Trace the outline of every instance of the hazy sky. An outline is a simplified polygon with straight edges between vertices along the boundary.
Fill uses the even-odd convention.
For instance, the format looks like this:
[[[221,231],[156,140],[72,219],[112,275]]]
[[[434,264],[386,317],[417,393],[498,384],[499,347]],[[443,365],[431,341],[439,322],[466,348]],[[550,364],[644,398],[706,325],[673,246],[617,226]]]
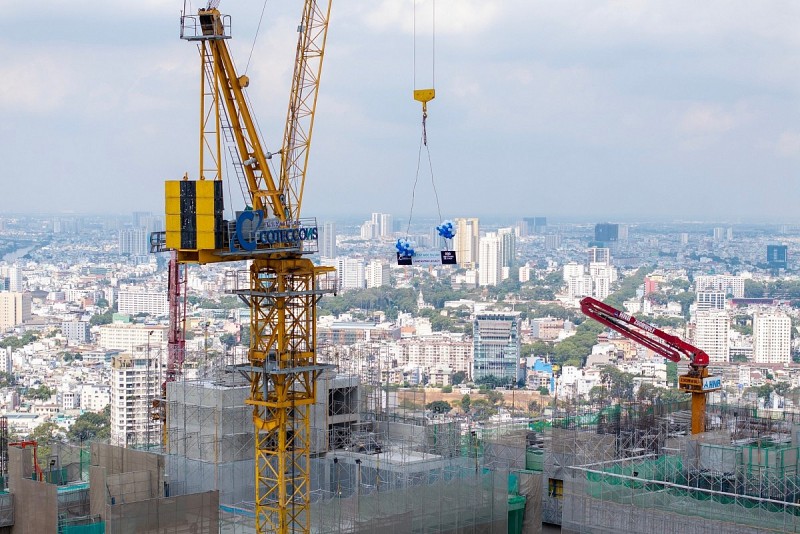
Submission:
[[[436,0],[436,99],[431,104],[428,130],[434,173],[443,217],[502,215],[584,216],[605,219],[650,218],[800,221],[800,3],[793,1]],[[3,23],[0,47],[0,211],[128,213],[135,210],[163,211],[163,180],[197,175],[199,61],[193,44],[178,39],[181,0],[0,0]],[[411,97],[414,70],[413,7],[411,0],[334,0],[304,205],[304,215],[363,214],[378,210],[407,218],[416,169],[422,109]],[[270,0],[249,68],[251,98],[268,147],[277,150],[282,135],[301,0]],[[244,71],[263,2],[222,0],[220,9],[233,17],[233,56]],[[417,2],[417,86],[430,85],[430,0]],[[430,175],[424,171],[417,186],[415,209],[420,215],[435,213]]]

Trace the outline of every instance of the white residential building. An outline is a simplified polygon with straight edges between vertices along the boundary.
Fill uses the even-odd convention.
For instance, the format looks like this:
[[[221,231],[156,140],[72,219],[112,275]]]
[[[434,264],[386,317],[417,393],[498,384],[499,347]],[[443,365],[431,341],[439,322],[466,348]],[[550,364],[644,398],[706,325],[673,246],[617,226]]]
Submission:
[[[401,366],[410,365],[423,367],[428,375],[437,367],[448,367],[454,372],[463,371],[469,376],[471,374],[473,351],[473,342],[439,335],[432,336],[416,337],[403,339],[398,342],[400,353],[397,364]]]
[[[359,258],[341,257],[337,257],[333,262],[333,266],[335,267],[338,279],[338,286],[340,291],[344,291],[352,289],[361,289],[365,287],[366,278],[365,269],[365,263],[363,259]]]
[[[69,344],[80,344],[87,343],[90,339],[90,323],[86,321],[62,321],[62,333]]]
[[[728,314],[725,310],[710,309],[696,311],[695,345],[707,353],[711,363],[729,362],[729,341],[730,319]]]
[[[161,424],[152,420],[150,406],[153,399],[160,395],[160,371],[158,367],[159,358],[153,356],[148,358],[146,354],[137,352],[136,354],[122,354],[113,358],[112,362],[111,403],[111,444],[128,447],[161,443]]]
[[[31,298],[29,293],[15,292],[0,292],[0,330],[4,330],[22,324],[31,319]]]
[[[779,364],[791,362],[791,320],[786,314],[775,312],[756,312],[753,318],[753,341],[754,345],[753,358],[755,363]]]
[[[119,313],[134,315],[141,313],[145,313],[154,316],[167,316],[169,313],[168,297],[166,291],[162,292],[157,292],[147,291],[141,288],[129,288],[119,291],[118,298],[118,307]]]
[[[85,384],[80,387],[80,397],[81,407],[85,410],[96,412],[100,412],[106,408],[111,402],[111,387],[107,385]]]
[[[518,268],[518,277],[520,282],[523,283],[530,281],[531,269],[528,265],[524,265]]]
[[[150,326],[138,324],[120,323],[114,323],[106,325],[99,326],[99,346],[105,349],[116,349],[122,351],[131,352],[135,349],[150,346],[151,349],[155,348],[159,348],[168,340],[168,328],[164,326]]]
[[[9,291],[14,292],[23,292],[23,280],[22,269],[16,265],[13,265],[8,268],[9,288],[8,286]]]
[[[563,278],[567,285],[567,293],[572,298],[578,298],[593,295],[593,290],[592,277],[585,273],[584,265],[573,262],[571,262],[563,266]]]
[[[731,294],[736,298],[740,298],[744,297],[744,279],[742,276],[728,275],[700,275],[695,277],[695,288],[696,292],[705,291],[719,291],[726,294]]]
[[[500,239],[496,233],[487,233],[485,237],[480,238],[479,245],[479,261],[478,259],[479,283],[482,286],[497,286],[502,279],[501,244]]]
[[[593,262],[589,264],[589,272],[592,282],[592,296],[599,300],[605,299],[611,292],[611,286],[617,277],[616,269],[605,262]],[[608,250],[606,249],[594,249],[597,250]]]
[[[366,284],[366,288],[374,288],[389,285],[390,281],[390,267],[388,263],[378,260],[372,259],[365,268]]]

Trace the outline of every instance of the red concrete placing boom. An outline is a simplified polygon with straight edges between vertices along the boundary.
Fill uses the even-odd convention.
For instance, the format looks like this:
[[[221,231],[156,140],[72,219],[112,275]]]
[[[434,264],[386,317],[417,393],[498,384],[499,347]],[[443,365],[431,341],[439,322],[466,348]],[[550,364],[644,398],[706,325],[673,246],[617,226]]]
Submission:
[[[721,388],[721,380],[717,377],[710,376],[707,369],[710,359],[704,351],[629,314],[590,297],[586,297],[580,301],[582,312],[587,316],[601,323],[624,336],[677,363],[684,357],[689,360],[689,372],[679,376],[679,389],[692,393],[692,434],[705,432],[706,393]]]

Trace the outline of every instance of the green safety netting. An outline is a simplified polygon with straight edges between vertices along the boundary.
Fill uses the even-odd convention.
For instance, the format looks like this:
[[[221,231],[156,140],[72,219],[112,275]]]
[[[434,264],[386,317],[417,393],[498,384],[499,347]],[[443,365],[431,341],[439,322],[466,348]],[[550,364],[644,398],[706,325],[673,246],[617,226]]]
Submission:
[[[105,534],[105,522],[96,523],[85,525],[79,525],[63,526],[59,528],[59,534]]]

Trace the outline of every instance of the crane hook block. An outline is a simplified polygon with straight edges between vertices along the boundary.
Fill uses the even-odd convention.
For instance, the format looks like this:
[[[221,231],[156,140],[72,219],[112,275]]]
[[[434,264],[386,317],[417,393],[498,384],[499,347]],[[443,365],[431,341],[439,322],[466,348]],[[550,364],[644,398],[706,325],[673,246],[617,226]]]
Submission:
[[[421,89],[419,90],[414,90],[414,99],[422,103],[423,105],[423,111],[426,112],[427,108],[427,103],[435,98],[435,89]]]

